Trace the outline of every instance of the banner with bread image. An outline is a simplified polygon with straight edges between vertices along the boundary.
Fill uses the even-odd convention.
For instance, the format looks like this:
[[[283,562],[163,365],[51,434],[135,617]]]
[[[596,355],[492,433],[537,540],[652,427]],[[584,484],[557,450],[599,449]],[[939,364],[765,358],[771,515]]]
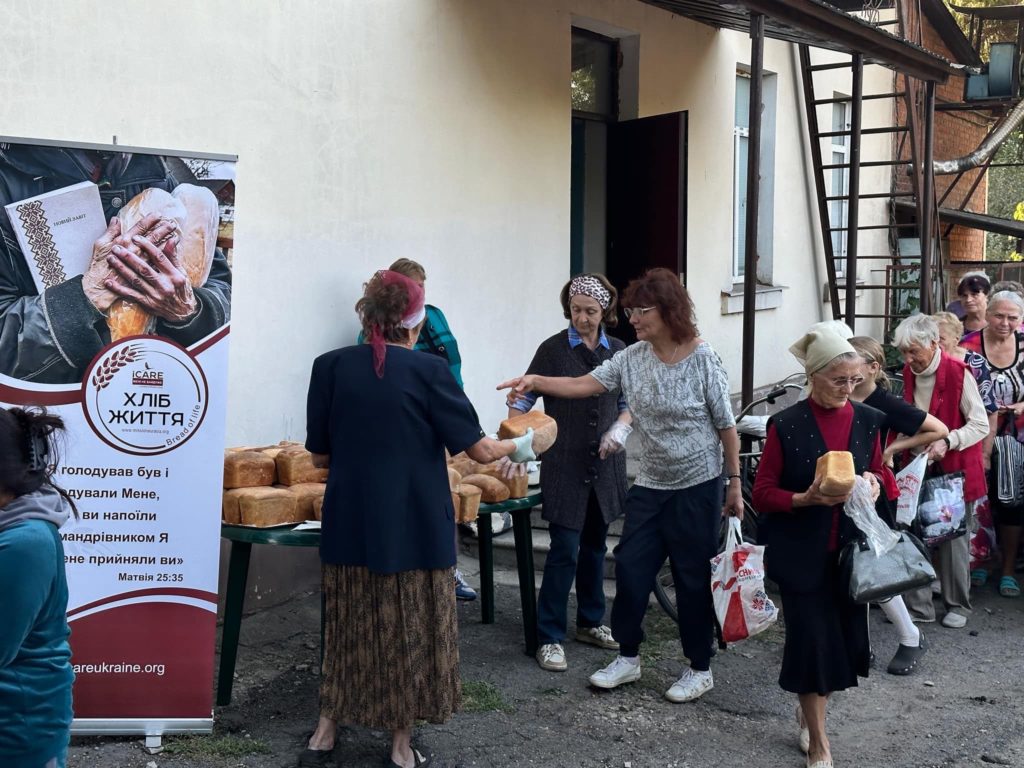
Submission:
[[[158,734],[212,729],[213,687],[232,282],[235,157],[0,139],[0,297],[0,399],[2,406],[43,406],[64,418],[70,436],[55,478],[75,501],[80,514],[61,528],[68,579],[76,732]],[[312,508],[316,494],[298,487],[302,508]]]

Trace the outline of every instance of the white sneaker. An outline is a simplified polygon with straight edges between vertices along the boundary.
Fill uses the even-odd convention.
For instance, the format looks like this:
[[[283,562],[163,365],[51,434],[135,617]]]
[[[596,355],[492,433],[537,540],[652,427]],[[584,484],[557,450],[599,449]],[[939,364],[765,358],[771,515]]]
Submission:
[[[627,661],[623,656],[617,656],[611,664],[591,675],[588,680],[592,686],[604,689],[613,689],[623,684],[638,681],[641,676],[641,668],[639,662],[634,663]]]
[[[714,687],[713,678],[711,671],[699,671],[688,669],[665,693],[665,698],[674,703],[693,701],[699,698]]]
[[[620,646],[613,636],[609,627],[605,626],[598,626],[600,627],[577,628],[576,637],[577,641],[594,645],[603,648],[611,650],[618,650]]]
[[[967,618],[960,614],[950,611],[944,615],[941,621],[942,626],[947,628],[958,629],[965,627],[967,623]]]
[[[561,644],[554,643],[541,645],[536,654],[536,658],[540,668],[550,671],[565,671],[567,668],[567,664],[564,650]]]

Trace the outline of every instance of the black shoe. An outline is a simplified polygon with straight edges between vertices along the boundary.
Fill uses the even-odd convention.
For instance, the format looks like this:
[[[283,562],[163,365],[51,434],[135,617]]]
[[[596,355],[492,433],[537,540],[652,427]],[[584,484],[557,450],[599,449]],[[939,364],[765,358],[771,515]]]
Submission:
[[[415,749],[413,751],[414,763],[417,768],[427,768],[433,765],[434,756],[432,754],[425,757]],[[392,760],[389,751],[384,758],[384,765],[388,768],[402,768]]]
[[[305,749],[300,753],[297,763],[298,768],[332,768],[335,764],[332,758],[333,750],[321,750]]]
[[[927,651],[927,644],[923,632],[921,632],[918,647],[913,647],[900,644],[896,653],[890,662],[887,668],[888,673],[901,676],[908,675],[914,670],[920,660]]]

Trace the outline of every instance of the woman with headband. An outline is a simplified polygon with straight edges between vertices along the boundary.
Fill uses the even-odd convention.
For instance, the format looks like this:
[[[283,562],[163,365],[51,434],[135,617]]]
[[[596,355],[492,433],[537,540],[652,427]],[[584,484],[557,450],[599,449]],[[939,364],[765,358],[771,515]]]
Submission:
[[[656,267],[630,283],[622,298],[626,314],[639,340],[589,373],[571,377],[528,374],[500,384],[499,389],[510,388],[510,405],[528,391],[568,399],[589,398],[621,390],[628,403],[640,441],[640,470],[625,500],[625,526],[615,551],[616,591],[611,617],[611,630],[621,649],[613,662],[589,677],[592,686],[609,689],[641,679],[639,650],[644,637],[643,620],[658,571],[668,557],[671,565],[677,597],[679,637],[690,665],[664,695],[671,702],[695,701],[714,686],[710,665],[714,624],[709,561],[717,552],[721,514],[743,515],[739,479],[739,446],[724,367],[709,343],[699,337],[691,301],[675,273]],[[723,510],[723,474],[727,477],[725,506]]]
[[[575,579],[577,603],[575,640],[607,649],[618,650],[611,631],[605,624],[604,565],[608,525],[621,514],[627,486],[624,447],[632,419],[622,394],[605,393],[583,401],[544,395],[544,410],[558,423],[558,439],[545,454],[541,484],[544,500],[542,515],[549,524],[551,544],[545,562],[538,602],[538,664],[548,671],[563,671],[568,667],[563,645],[567,632],[567,606],[569,593]],[[562,289],[560,299],[569,327],[542,342],[528,368],[528,374],[571,377],[585,375],[626,348],[621,340],[606,335],[605,328],[617,325],[617,291],[602,274],[584,274],[573,278]],[[510,417],[529,411],[537,401],[537,393],[526,393],[509,407]]]
[[[412,352],[425,318],[423,289],[417,282],[397,272],[382,270],[371,278],[356,306],[368,343],[330,351],[314,360],[308,396],[306,445],[317,465],[330,468],[323,508],[321,548],[325,630],[319,723],[297,763],[303,767],[329,765],[339,722],[391,732],[391,747],[384,764],[403,768],[430,765],[432,760],[411,747],[412,726],[416,720],[444,723],[459,706],[460,692],[455,593],[452,588],[456,560],[453,511],[444,452],[465,452],[484,464],[506,456],[517,462],[533,459],[532,432],[519,439],[498,441],[484,436],[473,408],[441,357]]]

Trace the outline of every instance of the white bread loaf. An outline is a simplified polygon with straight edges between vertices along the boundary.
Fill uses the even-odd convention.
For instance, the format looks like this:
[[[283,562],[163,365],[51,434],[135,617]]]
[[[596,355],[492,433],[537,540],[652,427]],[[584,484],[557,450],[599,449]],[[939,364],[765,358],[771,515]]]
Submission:
[[[182,237],[177,249],[178,258],[193,287],[201,286],[208,280],[215,253],[219,218],[219,207],[215,195],[207,188],[190,184],[181,184],[172,191],[172,197],[182,205],[186,213],[185,220],[181,227]]]
[[[239,497],[245,489],[228,489],[223,492],[222,505],[222,519],[225,524],[237,525],[241,523],[241,517],[239,503]]]
[[[268,487],[239,488],[238,500],[241,524],[261,527],[265,527],[300,521],[297,511],[298,497],[288,490]]]
[[[272,485],[275,481],[276,472],[274,460],[258,452],[252,451],[242,451],[225,453],[224,464],[224,487],[229,489],[236,488],[266,486]]]
[[[447,467],[449,487],[453,493],[458,487],[461,482],[461,474],[451,467]]]
[[[314,519],[320,521],[322,520],[323,496],[316,498],[313,502],[313,509]]]
[[[448,464],[449,467],[463,476],[477,473],[482,465],[469,458],[462,453],[452,459]]]
[[[816,465],[815,477],[821,479],[819,487],[821,493],[830,496],[845,496],[852,491],[855,483],[856,473],[852,454],[847,451],[830,451],[818,458]]]
[[[295,446],[288,446],[278,452],[273,460],[276,462],[278,479],[281,484],[289,486],[304,483],[323,483],[327,481],[328,470],[315,467],[312,462],[312,454],[303,448]]]
[[[540,411],[532,410],[526,413],[506,419],[500,423],[498,433],[499,439],[506,439],[524,436],[529,428],[534,429],[532,446],[535,454],[540,455],[554,443],[557,437],[557,424],[553,418]]]
[[[454,518],[456,522],[460,521],[460,511],[461,503],[460,505],[461,498],[458,492],[458,486],[457,486],[451,490],[451,496],[454,512]]]
[[[510,490],[501,480],[487,475],[479,474],[472,474],[462,478],[461,486],[470,485],[474,485],[480,488],[482,492],[481,501],[488,503],[498,503],[507,500],[510,495]]]
[[[283,489],[295,495],[297,500],[297,506],[296,513],[299,520],[311,520],[320,519],[316,517],[315,503],[318,499],[322,501],[326,488],[325,483],[301,483],[290,486],[280,485],[274,487]]]
[[[481,491],[479,487],[469,484],[461,484],[458,491],[460,499],[456,521],[460,523],[470,522],[477,519],[478,515],[481,498]]]
[[[480,466],[477,474],[487,475],[497,479],[506,485],[509,490],[509,498],[515,499],[524,497],[528,495],[528,477],[526,474],[516,475],[511,478],[505,478],[501,470],[501,466],[497,461],[490,464]]]

